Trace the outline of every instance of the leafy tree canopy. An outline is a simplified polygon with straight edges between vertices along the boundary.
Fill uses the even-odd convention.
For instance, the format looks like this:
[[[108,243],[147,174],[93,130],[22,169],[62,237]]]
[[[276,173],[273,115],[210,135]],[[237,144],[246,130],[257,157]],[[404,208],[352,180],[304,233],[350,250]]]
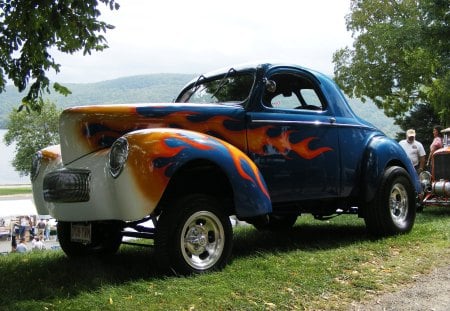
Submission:
[[[351,0],[351,12],[346,18],[346,25],[355,40],[352,48],[346,47],[335,52],[333,56],[335,79],[348,95],[363,98],[370,98],[389,116],[401,119],[416,103],[430,104],[439,116],[443,125],[450,125],[450,8],[448,0]]]
[[[33,111],[29,112],[13,110],[9,117],[8,129],[4,137],[4,141],[6,145],[10,145],[15,142],[15,146],[16,152],[12,164],[15,170],[19,172],[21,176],[29,175],[31,168],[31,159],[33,154],[39,150],[50,145],[59,144],[59,119],[62,109],[57,108],[55,104],[47,101],[42,107],[41,112]]]
[[[105,36],[99,34],[115,27],[97,19],[101,13],[97,7],[99,2],[105,3],[112,10],[119,8],[119,4],[112,0],[0,0],[0,92],[4,92],[7,80],[11,80],[21,93],[30,83],[30,87],[27,94],[23,99],[20,109],[24,108],[39,111],[43,106],[42,92],[50,93],[50,82],[46,75],[49,70],[60,71],[60,65],[56,63],[49,50],[55,49],[64,53],[73,53],[82,50],[84,54],[89,54],[93,51],[101,51],[107,47]],[[55,91],[66,95],[70,93],[68,89],[58,83],[54,83],[53,87]]]

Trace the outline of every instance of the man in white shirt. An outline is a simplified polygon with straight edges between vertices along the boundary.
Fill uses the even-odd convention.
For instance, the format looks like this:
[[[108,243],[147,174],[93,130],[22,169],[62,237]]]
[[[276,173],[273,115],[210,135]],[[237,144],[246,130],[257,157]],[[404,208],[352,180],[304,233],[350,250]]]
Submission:
[[[415,136],[416,134],[414,129],[409,129],[406,133],[406,139],[400,141],[399,143],[406,153],[418,173],[422,172],[424,170],[426,153],[424,147],[419,141],[415,140]]]

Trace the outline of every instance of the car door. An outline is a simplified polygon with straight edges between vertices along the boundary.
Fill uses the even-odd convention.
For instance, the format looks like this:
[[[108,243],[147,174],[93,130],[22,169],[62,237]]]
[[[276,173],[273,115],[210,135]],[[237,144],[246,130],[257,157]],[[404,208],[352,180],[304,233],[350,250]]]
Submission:
[[[249,112],[247,116],[247,138],[249,155],[257,165],[265,178],[273,202],[281,202],[338,197],[340,188],[339,149],[338,134],[334,124],[335,120],[321,92],[318,82],[311,77],[299,70],[291,69],[271,73],[265,80],[267,86],[260,99],[262,108]]]

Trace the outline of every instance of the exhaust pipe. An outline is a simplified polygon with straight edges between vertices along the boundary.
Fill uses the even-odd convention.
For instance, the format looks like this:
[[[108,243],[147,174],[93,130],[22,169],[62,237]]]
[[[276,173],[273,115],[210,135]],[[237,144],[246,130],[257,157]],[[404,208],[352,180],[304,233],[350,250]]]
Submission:
[[[444,196],[450,196],[450,181],[446,181],[442,179],[439,181],[434,183],[432,187],[432,190],[435,195]]]

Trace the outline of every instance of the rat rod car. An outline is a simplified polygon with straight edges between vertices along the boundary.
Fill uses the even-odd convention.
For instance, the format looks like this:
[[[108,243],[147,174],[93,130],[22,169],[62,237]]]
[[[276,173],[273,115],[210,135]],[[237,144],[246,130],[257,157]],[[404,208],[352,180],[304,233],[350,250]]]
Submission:
[[[424,207],[434,205],[434,206],[439,205],[450,206],[450,128],[447,128],[441,131],[443,135],[443,148],[437,150],[432,154],[431,167],[431,173],[427,171],[420,172],[419,178],[422,185],[423,193],[419,196],[420,200],[420,204],[419,211],[423,210]]]
[[[294,65],[276,64],[238,66],[202,75],[187,84],[173,103],[83,106],[66,109],[60,117],[60,145],[41,149],[33,158],[32,183],[34,198],[39,214],[49,214],[58,220],[58,235],[61,247],[68,256],[113,254],[118,250],[124,236],[153,239],[156,259],[161,267],[181,274],[198,273],[223,268],[229,260],[233,242],[230,216],[234,215],[261,230],[278,230],[292,227],[301,213],[311,213],[318,219],[345,213],[353,213],[364,219],[369,232],[376,235],[389,235],[410,232],[415,220],[417,196],[421,189],[419,180],[410,161],[401,147],[368,122],[362,120],[354,114],[336,84],[328,76]]]

